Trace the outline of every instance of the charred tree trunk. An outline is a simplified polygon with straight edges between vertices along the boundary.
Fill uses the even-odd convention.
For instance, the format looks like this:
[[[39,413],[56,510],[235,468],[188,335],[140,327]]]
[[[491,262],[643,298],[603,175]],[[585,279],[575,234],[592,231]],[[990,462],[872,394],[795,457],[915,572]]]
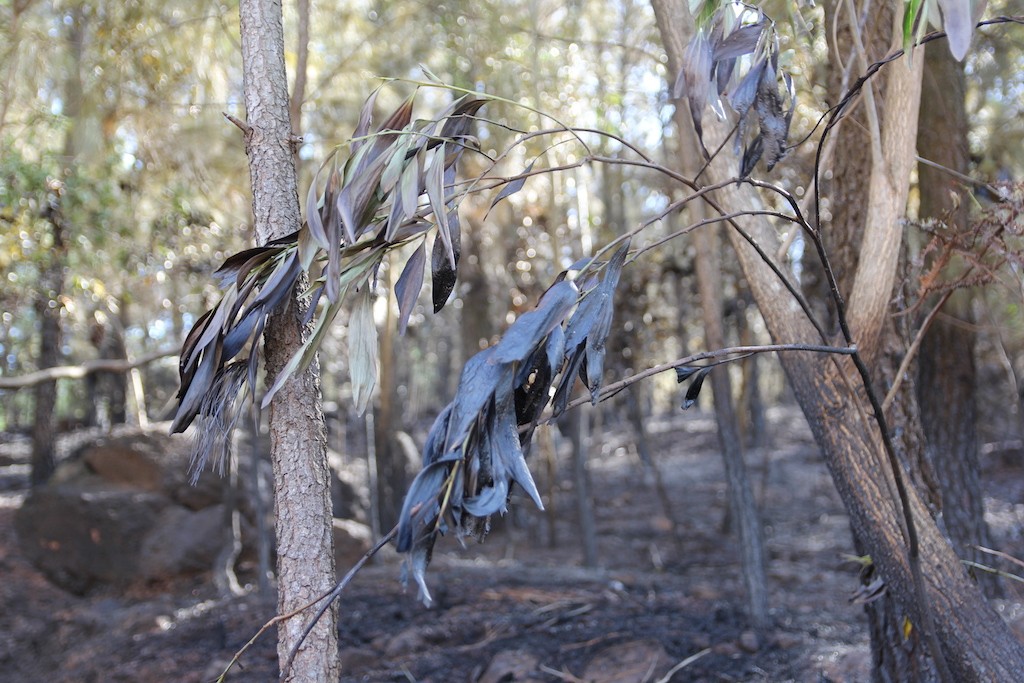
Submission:
[[[984,516],[984,505],[979,476],[976,397],[977,379],[974,356],[975,335],[970,325],[973,321],[969,293],[955,292],[924,336],[920,349],[917,386],[925,438],[937,484],[944,526],[961,558],[984,563],[986,558],[975,546],[992,547],[991,537]],[[969,163],[967,137],[968,125],[965,107],[965,77],[963,68],[941,44],[927,48],[918,137],[918,155],[956,172],[966,175]],[[967,228],[970,202],[958,179],[925,163],[918,165],[921,218],[934,218],[944,222],[953,233],[963,233]],[[976,576],[986,594],[993,598],[1002,594],[997,576],[980,571]]]
[[[269,408],[269,425],[274,482],[277,549],[278,609],[283,614],[292,611],[333,587],[335,576],[325,427],[320,398],[318,361],[314,361],[307,371],[289,380],[275,397]],[[297,230],[301,225],[285,64],[281,4],[275,0],[242,0],[240,10],[243,74],[247,117],[246,150],[249,161],[257,242],[262,244]],[[330,681],[338,679],[337,614],[335,607],[313,629],[296,655],[286,681]],[[270,316],[264,344],[268,381],[272,381],[301,344],[309,330],[303,329],[301,305],[292,297],[284,308]],[[305,624],[303,619],[290,619],[278,625],[278,654],[282,665],[296,646]],[[306,285],[299,283],[295,291],[302,292]]]

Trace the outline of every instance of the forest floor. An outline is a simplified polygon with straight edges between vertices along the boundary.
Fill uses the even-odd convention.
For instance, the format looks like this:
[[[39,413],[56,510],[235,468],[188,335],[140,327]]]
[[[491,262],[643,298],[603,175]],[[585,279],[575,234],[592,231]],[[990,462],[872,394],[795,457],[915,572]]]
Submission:
[[[568,475],[561,475],[553,546],[546,517],[518,496],[510,520],[500,522],[482,545],[442,539],[427,576],[436,603],[427,609],[401,584],[398,560],[386,553],[363,570],[341,598],[340,641],[345,681],[483,682],[546,681],[613,683],[644,681],[868,681],[870,662],[863,607],[850,602],[858,583],[858,566],[843,559],[853,551],[847,518],[801,415],[793,408],[770,411],[769,448],[749,451],[746,458],[765,524],[771,625],[758,633],[747,624],[736,534],[721,533],[727,497],[713,418],[703,413],[651,419],[649,437],[670,503],[670,515],[631,446],[629,429],[602,432],[590,460],[599,538],[598,568],[583,568]],[[0,681],[107,682],[211,681],[274,612],[274,599],[254,592],[231,598],[218,597],[209,576],[75,597],[51,585],[20,556],[10,519],[26,492],[0,473]],[[1001,549],[1020,558],[1024,553],[1024,467],[1020,453],[995,450],[985,456],[985,483],[990,524]],[[272,630],[247,652],[227,680],[275,681],[277,661]],[[1022,584],[1006,582],[1008,598],[996,605],[1019,628],[1024,601]]]

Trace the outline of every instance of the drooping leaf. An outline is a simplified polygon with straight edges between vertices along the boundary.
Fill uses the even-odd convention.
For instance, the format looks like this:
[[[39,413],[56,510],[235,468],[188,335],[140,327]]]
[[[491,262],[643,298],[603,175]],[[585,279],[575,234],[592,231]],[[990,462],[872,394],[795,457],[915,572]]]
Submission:
[[[676,368],[677,379],[677,383],[681,383],[683,382],[704,368],[700,366],[681,366]]]
[[[360,112],[360,115],[353,133],[353,141],[351,145],[351,150],[353,155],[368,142],[364,139],[368,134],[370,129],[375,102],[381,88],[377,87],[366,99]]]
[[[711,158],[704,145],[702,121],[703,111],[709,100],[712,70],[712,49],[705,31],[698,31],[691,40],[684,53],[681,73],[677,79],[673,95],[678,98],[685,94],[688,100],[692,120],[705,157]]]
[[[407,261],[402,273],[395,285],[395,292],[399,310],[398,330],[400,335],[404,335],[411,314],[413,310],[424,281],[425,259],[425,246],[422,242]]]
[[[463,368],[453,404],[446,443],[449,449],[459,444],[466,438],[474,421],[501,386],[507,386],[511,391],[512,368],[510,364],[493,362],[494,346],[479,352],[470,358]]]
[[[698,370],[693,376],[691,383],[686,392],[682,406],[682,409],[685,410],[693,406],[699,396],[704,380],[714,366],[706,366]]]
[[[790,117],[784,109],[775,69],[769,64],[763,72],[759,85],[754,105],[758,118],[766,166],[769,171],[782,159],[786,152]]]
[[[568,362],[563,369],[553,400],[553,405],[552,409],[554,418],[560,416],[565,410],[571,397],[573,387],[585,356],[585,342],[580,342],[572,351],[567,352]]]
[[[440,236],[436,236],[433,243],[431,259],[432,283],[432,294],[434,313],[439,312],[447,302],[454,289],[457,278],[457,270],[450,265],[443,241]],[[457,263],[460,250],[459,246],[453,244]]]
[[[527,179],[531,174],[536,158],[527,165],[527,166],[519,176],[514,180],[506,184],[491,203],[485,215],[485,219],[490,212],[498,203],[518,192],[523,188]]]
[[[740,57],[754,52],[766,27],[766,23],[762,21],[737,28],[719,42],[713,46],[713,62]]]
[[[563,281],[550,288],[539,301],[536,309],[520,315],[504,334],[496,346],[493,358],[494,362],[504,362],[523,361],[555,327],[560,325],[577,300],[579,292],[575,284],[569,281]]]
[[[754,63],[740,82],[728,95],[728,100],[734,111],[738,113],[741,118],[746,116],[756,97],[760,81],[764,70],[767,64],[767,60],[763,58]]]
[[[378,369],[378,335],[373,313],[373,301],[370,287],[366,284],[356,297],[349,319],[348,332],[349,367],[352,386],[354,408],[359,416],[365,411],[377,381]]]
[[[325,249],[330,249],[331,245],[327,238],[324,225],[319,206],[319,196],[317,192],[319,175],[323,167],[322,165],[311,181],[307,192],[306,205],[306,222],[310,233],[312,237],[319,245]]]
[[[172,434],[183,432],[192,422],[198,413],[204,397],[212,387],[220,364],[220,348],[215,345],[205,350],[195,373],[192,377],[179,402],[170,430]]]
[[[963,60],[969,49],[974,26],[971,8],[971,0],[937,0],[942,16],[943,29],[947,33],[950,52],[958,62]]]
[[[444,248],[450,268],[454,271],[456,266],[454,250],[448,219],[448,213],[443,184],[444,176],[444,160],[442,150],[437,150],[426,171],[425,186],[431,209],[433,211],[438,230],[438,234]]]

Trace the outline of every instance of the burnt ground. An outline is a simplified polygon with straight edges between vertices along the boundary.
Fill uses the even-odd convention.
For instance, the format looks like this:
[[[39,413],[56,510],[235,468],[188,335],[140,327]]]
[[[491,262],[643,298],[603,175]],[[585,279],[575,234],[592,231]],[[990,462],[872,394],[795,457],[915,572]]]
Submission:
[[[592,681],[602,683],[637,681],[868,681],[870,658],[862,608],[849,600],[857,585],[857,567],[842,560],[852,550],[847,519],[801,416],[794,409],[770,412],[770,448],[748,452],[747,460],[765,523],[772,625],[760,633],[749,628],[744,613],[742,579],[734,534],[722,535],[726,496],[713,419],[707,415],[676,415],[650,422],[651,442],[669,499],[676,534],[650,476],[639,463],[627,429],[606,429],[594,441],[591,465],[599,538],[599,568],[582,568],[571,485],[565,471],[557,478],[555,544],[551,545],[546,518],[521,499],[481,546],[442,539],[427,577],[437,603],[428,610],[400,585],[397,560],[385,555],[363,570],[341,599],[340,637],[345,681]],[[0,681],[213,681],[231,657],[274,613],[273,599],[256,593],[220,599],[208,575],[80,597],[53,587],[20,556],[10,519],[23,496],[24,469],[0,468]],[[1024,472],[1019,451],[988,447],[984,460],[990,522],[1000,548],[1018,557],[1024,555]],[[228,681],[276,681],[276,654],[271,631],[250,648]],[[1008,599],[997,606],[1019,623],[1024,595],[1021,585],[1007,581]]]

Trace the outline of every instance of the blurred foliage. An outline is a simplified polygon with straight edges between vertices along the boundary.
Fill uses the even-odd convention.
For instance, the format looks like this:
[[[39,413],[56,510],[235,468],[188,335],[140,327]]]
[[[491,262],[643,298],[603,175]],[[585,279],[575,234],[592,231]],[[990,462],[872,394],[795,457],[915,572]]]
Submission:
[[[32,304],[48,239],[44,213],[58,186],[70,234],[66,270],[64,359],[70,364],[97,356],[90,335],[98,315],[122,328],[129,353],[140,354],[177,342],[219,294],[210,275],[227,256],[251,244],[248,174],[241,134],[221,114],[244,118],[236,4],[153,0],[11,0],[0,4],[0,306],[0,374],[18,375],[35,369],[36,325]],[[498,95],[579,127],[615,133],[661,163],[672,165],[677,146],[665,62],[649,3],[639,0],[491,0],[427,3],[404,0],[312,3],[307,89],[300,126],[300,190],[303,194],[322,160],[355,128],[362,103],[383,77],[423,81],[426,70],[448,84]],[[470,234],[466,278],[457,285],[449,309],[435,317],[424,299],[409,313],[397,390],[410,418],[435,411],[452,396],[461,363],[530,308],[557,273],[602,244],[658,214],[679,196],[663,179],[642,169],[584,163],[563,173],[530,178],[521,191],[489,213],[487,197],[463,202],[463,231]],[[617,375],[699,349],[692,290],[692,253],[686,242],[675,241],[623,271],[621,290],[631,293],[615,322],[607,371]],[[976,31],[967,63],[975,172],[984,181],[1015,180],[1024,175],[1024,79],[1019,29],[999,25]],[[830,60],[825,38],[833,23],[821,4],[768,0],[760,5],[777,23],[779,65],[792,76],[797,95],[790,140],[812,139],[792,148],[772,179],[803,197],[813,163],[815,127],[828,106],[825,89]],[[484,115],[499,125],[480,126],[481,148],[492,154],[522,135],[556,125],[538,114],[492,102]],[[499,171],[507,176],[537,166],[576,165],[581,150],[575,145],[550,145],[540,136],[517,147]],[[325,397],[347,411],[351,396],[343,325],[336,325],[327,338],[323,358]],[[763,341],[764,327],[743,300],[743,282],[727,265],[725,293],[729,315],[743,316]],[[167,417],[163,398],[173,392],[167,366],[146,371],[154,383],[153,417]],[[31,418],[20,395],[0,395],[0,420],[13,427]],[[298,64],[296,5],[285,2],[286,62],[292,72]],[[685,214],[669,216],[633,244],[638,250],[691,222]],[[400,83],[381,91],[378,109],[391,112],[412,92],[413,86]],[[65,101],[66,82],[75,69],[82,77],[82,101],[72,117]],[[436,112],[449,102],[444,91],[423,90],[417,107]],[[672,377],[654,387],[657,408],[677,405]],[[594,139],[595,154],[629,156],[630,151],[613,138]],[[1012,360],[1024,346],[1024,333],[1011,327],[1004,343]],[[71,421],[80,413],[76,385],[60,410]],[[988,16],[1014,11],[1012,1],[989,2]],[[73,25],[81,29],[81,51],[72,50],[68,35]],[[65,156],[68,135],[74,136],[74,158]],[[1019,295],[998,308],[1020,307]],[[374,310],[378,323],[385,318],[379,301]]]

